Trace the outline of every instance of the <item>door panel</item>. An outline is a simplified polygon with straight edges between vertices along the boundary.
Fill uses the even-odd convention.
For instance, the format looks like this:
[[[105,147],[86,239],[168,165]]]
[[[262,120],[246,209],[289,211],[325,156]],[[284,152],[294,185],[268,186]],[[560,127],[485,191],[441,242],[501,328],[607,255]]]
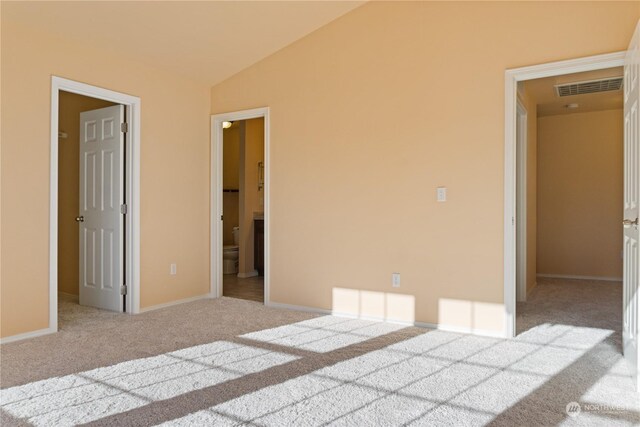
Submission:
[[[640,307],[640,281],[639,272],[640,260],[638,219],[639,209],[638,202],[640,194],[640,115],[639,111],[640,89],[639,77],[640,71],[640,24],[639,22],[632,40],[625,59],[624,82],[624,209],[624,242],[623,255],[624,259],[623,276],[623,349],[625,357],[632,368],[636,389],[640,389],[640,378],[638,369],[640,365],[640,353],[638,349],[638,311]]]
[[[81,228],[80,237],[80,304],[116,311],[122,311],[124,302],[119,288],[123,283],[123,271],[122,267],[124,218],[120,211],[124,193],[124,164],[123,159],[124,135],[120,130],[120,124],[124,122],[124,106],[114,106],[80,113],[80,215],[84,220],[78,224]]]
[[[96,229],[84,227],[84,249],[81,253],[83,254],[83,258],[80,263],[84,265],[84,275],[82,283],[86,286],[95,288],[97,285],[97,281],[95,275],[96,267],[96,249],[95,245],[96,239]]]

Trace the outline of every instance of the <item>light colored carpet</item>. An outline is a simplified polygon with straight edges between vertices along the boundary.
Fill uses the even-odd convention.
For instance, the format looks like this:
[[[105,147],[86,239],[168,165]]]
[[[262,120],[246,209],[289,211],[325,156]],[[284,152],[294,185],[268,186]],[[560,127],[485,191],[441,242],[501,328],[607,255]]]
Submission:
[[[625,362],[620,355],[620,284],[543,281],[526,302],[518,305],[520,335],[511,341],[351,319],[272,309],[253,302],[231,299],[205,300],[134,316],[121,315],[80,307],[68,301],[62,302],[60,334],[2,346],[1,387],[2,425],[155,425],[244,425],[302,426],[321,425],[382,426],[409,425],[632,425],[640,423],[640,396],[634,392]],[[565,407],[574,400],[581,405],[581,412],[568,414]]]

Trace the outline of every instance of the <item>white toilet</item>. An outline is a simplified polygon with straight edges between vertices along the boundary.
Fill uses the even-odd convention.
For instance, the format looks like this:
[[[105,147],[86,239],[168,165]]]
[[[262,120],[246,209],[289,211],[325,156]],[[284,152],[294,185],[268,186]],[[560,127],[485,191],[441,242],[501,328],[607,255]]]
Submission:
[[[239,227],[235,226],[237,227],[233,227],[233,245],[225,245],[223,248],[223,274],[237,274],[238,270],[239,248]]]

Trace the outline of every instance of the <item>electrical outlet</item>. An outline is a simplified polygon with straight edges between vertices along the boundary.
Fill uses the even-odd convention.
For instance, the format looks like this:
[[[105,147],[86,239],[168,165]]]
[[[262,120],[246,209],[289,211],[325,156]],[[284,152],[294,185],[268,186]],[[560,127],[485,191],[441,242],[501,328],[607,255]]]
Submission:
[[[445,187],[438,187],[437,190],[437,201],[440,202],[445,202],[447,199],[447,188]]]
[[[393,273],[392,276],[392,287],[398,288],[399,286],[400,288],[400,273]]]
[[[173,263],[174,264],[170,264],[170,275],[176,275],[177,273],[177,264]]]

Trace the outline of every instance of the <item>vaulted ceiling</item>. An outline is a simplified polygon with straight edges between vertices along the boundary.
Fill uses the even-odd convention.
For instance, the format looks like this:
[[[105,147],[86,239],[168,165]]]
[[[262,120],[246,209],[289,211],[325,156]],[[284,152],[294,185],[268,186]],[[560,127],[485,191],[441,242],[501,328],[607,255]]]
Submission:
[[[364,3],[360,1],[146,1],[123,2],[117,1],[57,2],[2,2],[0,8],[2,22],[28,26],[35,31],[49,32],[63,39],[81,40],[91,46],[135,58],[145,63],[164,68],[199,82],[214,85],[323,26]]]

